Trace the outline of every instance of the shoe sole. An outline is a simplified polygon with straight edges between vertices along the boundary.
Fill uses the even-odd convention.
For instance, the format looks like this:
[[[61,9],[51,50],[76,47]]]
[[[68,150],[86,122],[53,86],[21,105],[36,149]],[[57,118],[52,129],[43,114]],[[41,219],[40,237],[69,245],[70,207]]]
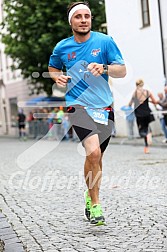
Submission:
[[[106,225],[106,223],[102,221],[99,221],[99,222],[95,224],[95,226],[99,226]]]
[[[93,226],[100,226],[105,225],[106,227],[106,222],[102,221],[100,221],[96,223],[90,223],[92,227]]]
[[[92,225],[98,226],[102,225],[106,225],[105,219],[104,218],[100,218],[102,219],[96,220],[96,223],[95,221],[91,223],[91,220],[90,223]]]

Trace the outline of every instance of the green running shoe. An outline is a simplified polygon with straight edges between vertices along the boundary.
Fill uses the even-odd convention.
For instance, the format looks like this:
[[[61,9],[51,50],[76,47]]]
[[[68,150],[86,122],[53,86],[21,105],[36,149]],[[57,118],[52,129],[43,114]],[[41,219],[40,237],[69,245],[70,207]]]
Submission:
[[[88,190],[86,190],[84,194],[85,202],[86,207],[85,208],[85,216],[90,222],[90,214],[91,202],[91,198],[92,197],[88,196]]]
[[[101,225],[105,225],[105,219],[102,212],[101,206],[100,204],[96,204],[92,206],[90,210],[90,223],[95,225],[97,226]]]

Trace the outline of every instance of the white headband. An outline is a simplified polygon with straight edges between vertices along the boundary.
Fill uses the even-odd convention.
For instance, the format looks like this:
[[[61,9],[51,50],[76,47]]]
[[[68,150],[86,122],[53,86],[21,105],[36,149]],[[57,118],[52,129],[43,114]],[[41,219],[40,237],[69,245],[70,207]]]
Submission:
[[[73,15],[77,10],[81,10],[84,9],[89,11],[91,15],[91,12],[88,6],[84,4],[79,4],[77,5],[70,10],[68,17],[69,24],[71,25],[71,19]]]

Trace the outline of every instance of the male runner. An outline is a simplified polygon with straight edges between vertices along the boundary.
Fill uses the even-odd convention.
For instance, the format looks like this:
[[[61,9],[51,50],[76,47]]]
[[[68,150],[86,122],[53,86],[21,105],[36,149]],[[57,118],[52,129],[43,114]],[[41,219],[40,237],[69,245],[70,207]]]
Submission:
[[[91,224],[99,225],[103,225],[105,222],[99,198],[99,191],[102,172],[102,160],[103,154],[109,142],[112,130],[112,126],[114,119],[114,115],[112,107],[113,99],[108,83],[108,76],[116,78],[123,78],[126,74],[126,68],[121,54],[116,44],[110,36],[97,32],[91,31],[92,15],[88,3],[82,2],[74,2],[68,8],[68,20],[74,36],[61,40],[55,47],[49,61],[49,69],[50,75],[56,83],[58,87],[67,87],[66,98],[66,102],[69,114],[69,118],[75,130],[85,149],[86,155],[84,169],[85,178],[88,189],[85,193],[86,206],[85,213]],[[65,65],[67,71],[67,75],[63,74],[62,70]]]

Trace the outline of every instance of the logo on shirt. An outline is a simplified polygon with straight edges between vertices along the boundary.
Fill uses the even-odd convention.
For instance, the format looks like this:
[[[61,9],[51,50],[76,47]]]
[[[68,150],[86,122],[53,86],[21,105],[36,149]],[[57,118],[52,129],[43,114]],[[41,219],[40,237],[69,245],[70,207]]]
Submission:
[[[68,62],[71,61],[77,60],[76,59],[76,52],[71,52],[73,53],[68,53]]]
[[[91,51],[91,55],[95,57],[97,57],[101,51],[100,47],[99,49],[94,49]]]

